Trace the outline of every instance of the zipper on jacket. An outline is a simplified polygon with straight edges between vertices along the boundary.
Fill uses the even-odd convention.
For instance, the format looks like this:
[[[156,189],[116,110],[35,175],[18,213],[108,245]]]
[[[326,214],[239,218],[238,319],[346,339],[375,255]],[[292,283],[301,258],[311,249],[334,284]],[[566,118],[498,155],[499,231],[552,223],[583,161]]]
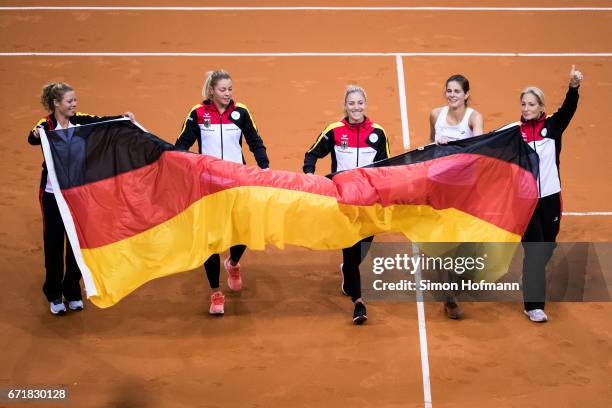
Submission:
[[[220,114],[220,135],[221,153],[221,160],[223,160],[223,141],[222,120],[222,116],[223,114],[219,112]]]
[[[360,143],[359,134],[359,124],[356,125],[357,133],[357,154],[356,163],[356,167],[359,167],[359,147]]]

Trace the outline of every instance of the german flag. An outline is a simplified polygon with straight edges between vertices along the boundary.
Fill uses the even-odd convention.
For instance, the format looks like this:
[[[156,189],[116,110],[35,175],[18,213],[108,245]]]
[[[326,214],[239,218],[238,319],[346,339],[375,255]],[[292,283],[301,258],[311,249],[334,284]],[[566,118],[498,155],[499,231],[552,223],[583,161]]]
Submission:
[[[388,231],[400,232],[413,242],[519,242],[538,200],[535,179],[537,156],[523,142],[517,127],[442,146],[431,145],[369,166],[324,177],[283,171],[263,171],[256,167],[237,164],[187,152],[176,151],[173,146],[126,120],[117,120],[50,132],[42,137],[44,154],[62,217],[83,276],[88,296],[96,306],[109,307],[147,281],[198,267],[213,253],[219,253],[236,244],[246,244],[250,249],[263,250],[268,243],[281,248],[288,244],[315,249],[337,249],[350,246],[365,237]]]

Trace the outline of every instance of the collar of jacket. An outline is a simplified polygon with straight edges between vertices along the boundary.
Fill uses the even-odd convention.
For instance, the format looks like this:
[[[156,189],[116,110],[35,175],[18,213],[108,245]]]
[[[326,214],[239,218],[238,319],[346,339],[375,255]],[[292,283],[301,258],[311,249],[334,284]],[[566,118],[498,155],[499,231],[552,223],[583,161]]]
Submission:
[[[542,140],[547,135],[543,130],[547,124],[545,122],[547,115],[543,112],[539,118],[530,120],[525,120],[521,117],[520,129],[524,140],[529,143],[530,142]]]
[[[361,128],[359,129],[371,127],[372,122],[371,121],[367,116],[364,116],[364,120],[360,123],[352,124],[348,121],[348,117],[346,117],[342,119],[342,123],[347,127],[351,129],[354,129]]]
[[[208,99],[207,99],[203,101],[203,106],[204,106],[206,110],[217,113],[219,115],[221,115],[221,114],[216,105],[212,100]],[[233,111],[235,107],[235,103],[233,99],[231,99],[226,109],[223,114],[225,116],[226,116]]]
[[[53,113],[51,113],[45,118],[47,123],[49,126],[50,130],[55,130],[55,127],[56,129],[58,123],[57,119]],[[76,114],[68,118],[69,122],[73,124],[74,125],[76,124],[74,119],[75,119],[77,115]]]
[[[54,130],[57,125],[57,121],[54,114],[52,113],[45,118],[50,130]]]
[[[542,112],[542,113],[539,118],[536,119],[526,120],[521,116],[520,121],[522,126],[525,125],[529,124],[533,124],[537,125],[544,122],[547,116],[545,112]]]

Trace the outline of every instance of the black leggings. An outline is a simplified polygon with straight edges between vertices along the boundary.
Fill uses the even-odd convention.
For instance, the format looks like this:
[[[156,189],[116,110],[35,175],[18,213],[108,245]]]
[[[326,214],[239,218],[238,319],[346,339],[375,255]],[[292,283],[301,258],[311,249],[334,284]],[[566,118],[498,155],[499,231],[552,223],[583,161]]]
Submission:
[[[66,234],[57,203],[53,194],[41,191],[40,200],[43,216],[43,237],[46,275],[43,287],[43,291],[49,302],[56,300],[61,300],[63,296],[66,300],[70,301],[82,299],[80,284],[81,274],[67,238],[65,239]],[[66,242],[65,257],[65,265],[64,262],[64,242]]]
[[[525,310],[544,309],[546,294],[546,266],[551,257],[556,246],[555,242],[559,231],[561,215],[561,203],[560,192],[546,197],[540,198],[526,231],[522,239],[524,251],[523,272],[522,280]]]
[[[215,289],[219,288],[220,271],[221,265],[220,254],[212,254],[204,264],[204,268],[211,288]],[[245,251],[247,247],[244,245],[238,245],[230,247],[230,257],[233,262],[238,263],[241,257]]]
[[[359,266],[367,254],[371,246],[374,237],[372,236],[364,239],[358,242],[350,248],[345,248],[342,250],[343,256],[343,264],[342,271],[344,278],[344,286],[346,291],[351,297],[353,302],[362,297]],[[362,243],[363,247],[363,252],[362,249]]]

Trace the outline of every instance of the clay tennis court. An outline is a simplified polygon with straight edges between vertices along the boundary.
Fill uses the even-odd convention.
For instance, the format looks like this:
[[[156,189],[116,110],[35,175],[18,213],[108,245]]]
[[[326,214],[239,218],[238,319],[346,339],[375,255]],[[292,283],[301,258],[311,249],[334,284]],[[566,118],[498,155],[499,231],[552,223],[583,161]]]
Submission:
[[[607,1],[570,1],[396,2],[337,1],[290,4],[314,9],[165,9],[120,9],[115,6],[169,6],[169,1],[97,1],[108,9],[7,9],[13,6],[59,6],[54,2],[0,2],[0,82],[2,89],[0,131],[0,276],[2,288],[0,388],[67,387],[69,400],[40,406],[133,407],[373,407],[608,407],[612,398],[612,303],[549,303],[549,323],[537,326],[526,319],[519,303],[464,303],[465,319],[450,322],[436,303],[426,303],[420,320],[416,303],[371,302],[368,306],[369,321],[363,326],[351,325],[352,303],[340,294],[339,251],[312,251],[296,247],[246,253],[242,261],[246,286],[240,294],[226,293],[226,316],[217,319],[208,315],[208,285],[201,269],[150,282],[111,308],[99,309],[88,302],[84,311],[53,318],[41,290],[44,274],[41,214],[37,199],[42,153],[26,143],[26,133],[44,113],[39,101],[41,86],[52,81],[66,81],[76,88],[81,112],[111,115],[129,110],[151,132],[173,143],[190,108],[199,101],[205,71],[222,67],[233,75],[235,99],[248,105],[267,146],[272,168],[301,171],[304,153],[327,124],[341,118],[344,86],[356,82],[368,91],[369,115],[387,130],[393,155],[429,143],[428,111],[444,104],[443,81],[454,72],[468,76],[472,87],[472,106],[483,114],[486,131],[519,119],[518,93],[529,84],[545,90],[549,112],[563,101],[571,63],[585,74],[578,111],[564,136],[561,164],[564,212],[559,241],[608,242],[612,237],[612,167],[608,108],[612,102],[612,9],[571,10],[416,10],[412,6],[552,8],[606,8]],[[262,1],[256,7],[286,7],[283,1]],[[328,173],[328,159],[319,161],[317,173]],[[403,241],[399,235],[384,235],[376,241]],[[254,6],[244,1],[214,7]],[[84,6],[80,1],[65,1],[60,6]],[[315,6],[352,7],[356,9],[319,9]],[[196,1],[171,6],[204,6]],[[406,9],[366,9],[400,5]],[[247,163],[255,163],[247,150]]]

